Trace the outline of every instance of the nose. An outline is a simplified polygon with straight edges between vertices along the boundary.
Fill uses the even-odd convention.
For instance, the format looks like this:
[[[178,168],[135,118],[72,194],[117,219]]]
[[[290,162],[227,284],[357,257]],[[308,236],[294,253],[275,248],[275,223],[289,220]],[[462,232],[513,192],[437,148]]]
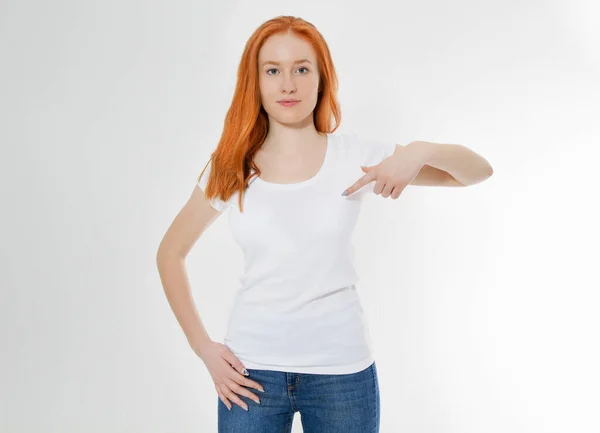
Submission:
[[[287,93],[295,92],[296,90],[296,86],[293,77],[287,74],[282,74],[283,76],[282,90]]]

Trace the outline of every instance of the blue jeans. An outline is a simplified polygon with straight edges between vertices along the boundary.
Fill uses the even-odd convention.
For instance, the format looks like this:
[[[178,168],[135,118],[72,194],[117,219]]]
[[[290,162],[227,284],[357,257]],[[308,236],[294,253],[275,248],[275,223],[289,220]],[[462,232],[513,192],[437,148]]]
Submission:
[[[267,370],[248,369],[249,374],[248,378],[264,386],[264,393],[250,387],[244,387],[259,397],[260,404],[244,396],[237,394],[248,406],[248,412],[230,400],[232,407],[231,411],[218,397],[218,433],[290,433],[295,412],[300,412],[303,433],[378,433],[380,420],[380,400],[377,370],[374,363],[360,372],[339,375],[295,373]]]

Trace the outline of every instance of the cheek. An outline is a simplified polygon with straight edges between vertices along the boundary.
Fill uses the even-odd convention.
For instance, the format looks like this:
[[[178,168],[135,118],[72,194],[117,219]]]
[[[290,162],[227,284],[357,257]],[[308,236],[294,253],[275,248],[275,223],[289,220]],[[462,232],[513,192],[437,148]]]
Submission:
[[[319,82],[320,81],[316,80],[310,83],[310,93],[313,94],[315,98],[318,96],[319,88]]]
[[[273,94],[274,88],[273,82],[272,81],[270,82],[266,80],[259,80],[259,87],[261,95],[262,96],[266,97]]]

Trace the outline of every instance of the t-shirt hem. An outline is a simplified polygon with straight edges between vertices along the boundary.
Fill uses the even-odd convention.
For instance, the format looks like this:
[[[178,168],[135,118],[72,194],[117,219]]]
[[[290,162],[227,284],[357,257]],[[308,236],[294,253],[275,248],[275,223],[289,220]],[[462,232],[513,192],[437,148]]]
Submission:
[[[298,367],[262,364],[249,361],[239,358],[242,363],[247,369],[264,370],[268,370],[293,373],[320,374],[336,375],[339,374],[350,374],[362,371],[374,363],[375,359],[374,355],[370,354],[367,358],[355,363],[344,365],[324,366],[302,367]]]

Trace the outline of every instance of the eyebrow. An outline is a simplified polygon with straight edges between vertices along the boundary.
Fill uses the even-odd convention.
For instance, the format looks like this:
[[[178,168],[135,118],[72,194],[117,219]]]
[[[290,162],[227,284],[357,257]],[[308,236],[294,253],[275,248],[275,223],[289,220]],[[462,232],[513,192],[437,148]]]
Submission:
[[[312,62],[310,60],[306,59],[299,59],[294,62],[294,64],[297,64],[307,62],[312,64]],[[279,62],[271,61],[265,61],[264,63],[263,61],[263,66],[267,64],[280,65],[280,63]]]

